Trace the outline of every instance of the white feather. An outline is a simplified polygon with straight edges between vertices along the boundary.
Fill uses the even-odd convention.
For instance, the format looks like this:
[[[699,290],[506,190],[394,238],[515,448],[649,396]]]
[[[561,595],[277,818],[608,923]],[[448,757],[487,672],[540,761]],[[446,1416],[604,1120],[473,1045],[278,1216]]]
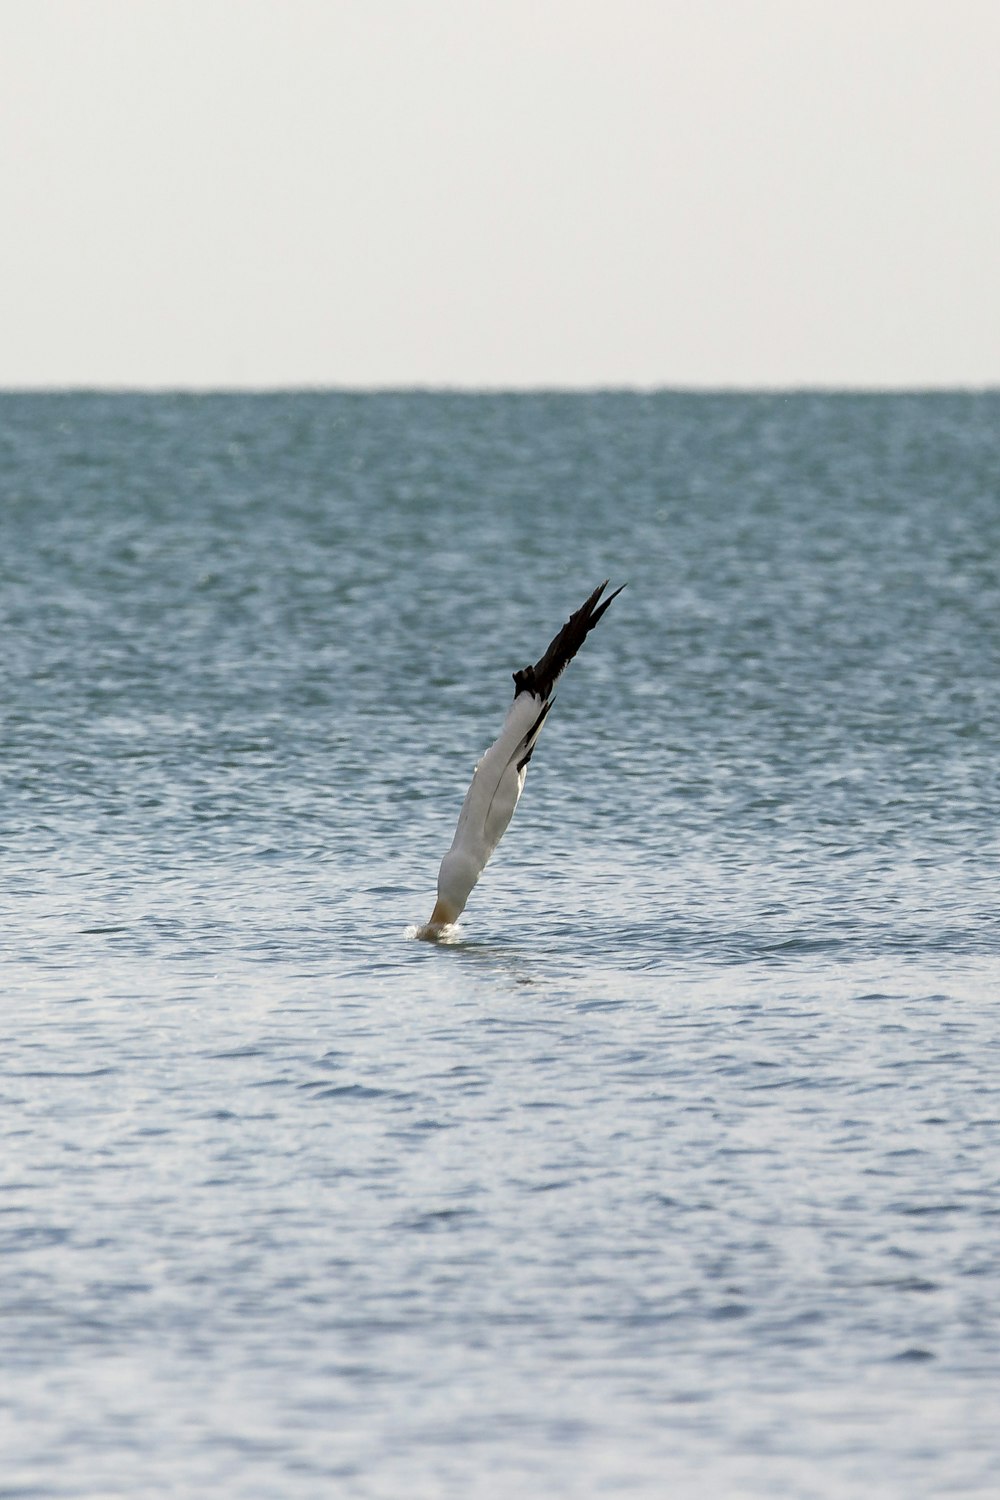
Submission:
[[[456,922],[482,872],[510,822],[524,786],[528,761],[551,704],[554,684],[624,585],[602,600],[608,581],[603,581],[568,619],[538,661],[512,674],[516,692],[499,737],[478,762],[461,811],[452,845],[442,861],[438,878],[438,898],[430,921],[415,934],[432,940]]]
[[[527,768],[523,761],[540,729],[539,718],[545,706],[539,695],[524,692],[515,697],[498,738],[478,762],[462,807],[452,845],[442,861],[438,879],[438,896],[454,921],[463,909],[473,888],[507,828],[523,789]]]

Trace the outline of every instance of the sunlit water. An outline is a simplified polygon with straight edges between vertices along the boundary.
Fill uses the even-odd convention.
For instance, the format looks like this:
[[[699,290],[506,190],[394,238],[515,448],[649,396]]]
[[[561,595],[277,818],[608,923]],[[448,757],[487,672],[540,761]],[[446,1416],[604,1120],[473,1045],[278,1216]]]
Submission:
[[[314,396],[0,397],[3,821],[0,1265],[0,1496],[417,1497],[992,1497],[1000,1470],[1000,860],[1000,396]],[[605,576],[630,583],[563,680],[512,826],[449,943],[415,942],[474,762],[499,729],[517,668],[537,656],[568,613]]]

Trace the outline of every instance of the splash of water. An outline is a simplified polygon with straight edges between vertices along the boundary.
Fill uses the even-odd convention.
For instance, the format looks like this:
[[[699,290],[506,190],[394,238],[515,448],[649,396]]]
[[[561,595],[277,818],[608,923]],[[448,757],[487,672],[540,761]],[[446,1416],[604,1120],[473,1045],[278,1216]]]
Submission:
[[[405,928],[404,935],[407,940],[420,940],[442,945],[457,944],[461,939],[461,929],[457,923],[442,925],[429,923],[421,925],[410,925]]]

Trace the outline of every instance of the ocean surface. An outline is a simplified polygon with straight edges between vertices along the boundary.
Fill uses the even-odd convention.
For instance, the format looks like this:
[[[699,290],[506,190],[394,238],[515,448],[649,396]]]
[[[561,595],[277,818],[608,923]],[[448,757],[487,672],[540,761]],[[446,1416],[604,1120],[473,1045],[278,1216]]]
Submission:
[[[995,1498],[1000,1453],[1000,394],[65,394],[0,395],[0,837],[0,1500],[58,1497],[405,1500]],[[475,760],[496,735],[521,668],[601,579],[629,583],[564,677],[511,826],[450,944],[416,942]]]

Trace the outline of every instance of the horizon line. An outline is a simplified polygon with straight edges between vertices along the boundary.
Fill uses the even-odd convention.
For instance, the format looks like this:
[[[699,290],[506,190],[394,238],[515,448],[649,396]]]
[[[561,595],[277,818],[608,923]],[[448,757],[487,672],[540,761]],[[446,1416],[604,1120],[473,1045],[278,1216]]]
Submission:
[[[213,383],[187,382],[54,382],[0,383],[0,395],[168,395],[187,396],[284,395],[540,395],[759,395],[782,396],[819,394],[836,395],[878,395],[987,394],[1000,393],[1000,378],[995,382],[883,382],[847,383],[818,381],[745,383],[601,382],[578,384],[551,382],[527,383],[431,382],[347,383],[343,382]]]

